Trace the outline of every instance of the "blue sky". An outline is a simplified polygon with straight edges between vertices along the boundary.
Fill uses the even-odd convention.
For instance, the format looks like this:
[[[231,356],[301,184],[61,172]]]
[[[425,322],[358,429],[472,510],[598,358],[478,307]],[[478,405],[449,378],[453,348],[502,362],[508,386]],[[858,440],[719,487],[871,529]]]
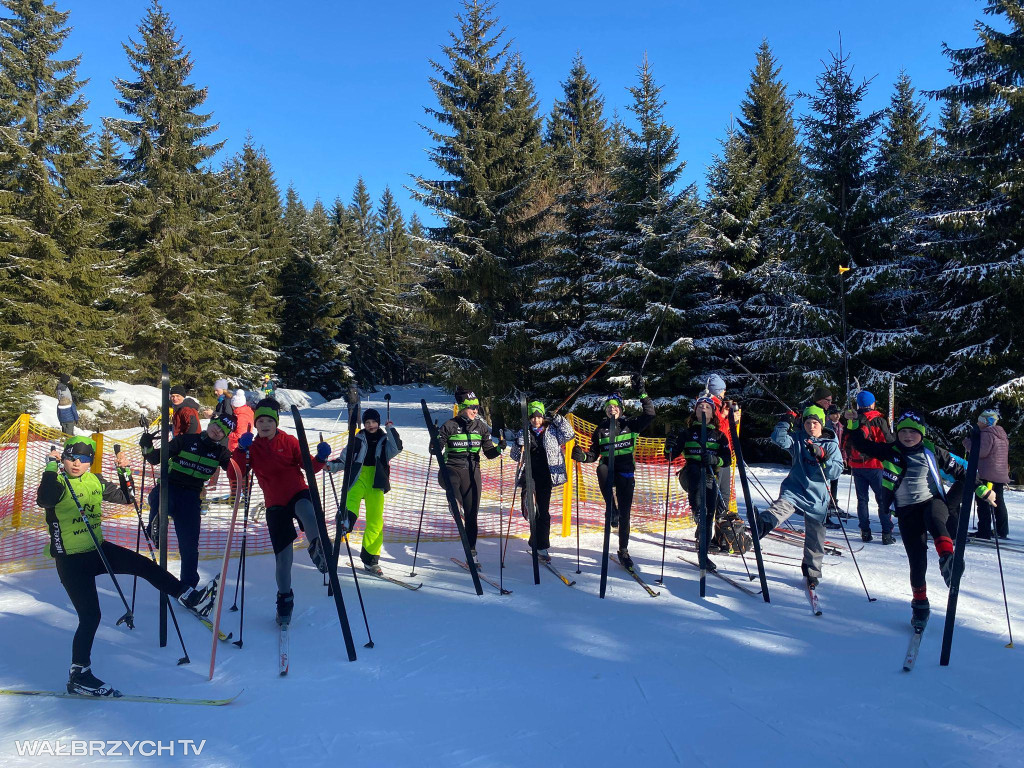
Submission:
[[[282,191],[291,182],[304,201],[348,199],[358,174],[364,177],[374,198],[389,184],[407,213],[418,209],[403,187],[411,183],[410,174],[434,174],[425,152],[430,143],[422,127],[425,106],[432,106],[429,58],[438,58],[462,3],[454,1],[353,3],[324,0],[206,0],[164,0],[164,4],[195,61],[192,82],[210,89],[206,106],[220,125],[219,139],[227,139],[224,157],[240,149],[248,132],[269,153]],[[547,113],[578,49],[601,86],[608,110],[624,114],[639,63],[646,51],[667,102],[667,117],[679,132],[685,182],[700,182],[732,115],[738,111],[761,38],[768,37],[792,92],[812,90],[823,59],[842,42],[858,77],[874,77],[866,107],[884,108],[899,70],[905,67],[918,89],[938,88],[952,81],[940,44],[958,47],[975,44],[974,24],[984,5],[972,0],[859,0],[855,2],[641,1],[632,10],[620,0],[504,0],[495,9],[534,78],[543,113]],[[91,123],[116,113],[113,78],[131,76],[121,42],[138,37],[137,26],[147,7],[147,0],[58,0],[58,8],[71,11],[72,32],[65,52],[84,55],[79,75],[91,79],[85,90]]]

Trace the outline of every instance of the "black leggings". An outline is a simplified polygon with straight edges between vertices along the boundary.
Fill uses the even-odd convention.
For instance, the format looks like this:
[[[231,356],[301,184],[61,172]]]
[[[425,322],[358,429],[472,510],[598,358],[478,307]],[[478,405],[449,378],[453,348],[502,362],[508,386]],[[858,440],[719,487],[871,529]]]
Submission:
[[[697,461],[692,462],[688,461],[678,475],[679,482],[687,494],[689,506],[695,523],[699,523],[699,495],[701,476],[704,475],[706,479],[706,511],[705,522],[709,538],[714,535],[714,522],[716,518],[724,516],[729,510],[720,490],[721,484],[721,475],[717,472],[708,479],[701,464]]]
[[[980,538],[991,538],[992,532],[992,519],[995,518],[997,536],[1005,539],[1008,535],[1008,512],[1005,504],[1004,495],[1005,483],[991,483],[996,496],[996,507],[992,507],[985,502],[977,502],[978,518],[977,532]]]
[[[550,528],[551,524],[550,507],[550,501],[553,487],[550,478],[550,473],[545,469],[543,476],[535,477],[533,482],[534,490],[534,497],[536,501],[536,517],[529,541],[530,546],[546,550],[550,548]],[[521,492],[522,504],[522,510],[526,509],[527,492],[525,486]],[[533,543],[536,537],[536,545]]]
[[[614,492],[615,500],[612,507],[611,526],[618,525],[619,548],[623,550],[628,548],[630,529],[630,516],[635,486],[635,479],[631,471],[628,475],[616,473],[614,480]],[[607,464],[601,463],[597,468],[597,475],[600,489],[607,505],[612,502],[612,484],[609,480],[609,473]]]
[[[106,574],[106,569],[96,549],[87,552],[55,556],[55,564],[58,575],[78,615],[79,623],[74,637],[72,651],[72,663],[90,666],[93,641],[101,619],[101,614],[95,577]],[[186,588],[182,582],[148,558],[131,550],[103,541],[101,547],[115,573],[139,576],[159,590],[177,598]]]
[[[480,499],[480,491],[482,482],[479,464],[474,461],[471,465],[463,464],[448,464],[448,475],[452,481],[453,489],[456,500],[462,510],[468,542],[471,549],[475,549],[478,535],[478,515]],[[439,471],[439,483],[442,478]]]
[[[927,557],[927,534],[931,533],[937,551],[940,555],[953,552],[953,542],[955,535],[957,517],[951,516],[944,500],[936,498],[910,505],[896,508],[896,515],[899,522],[899,530],[909,561],[911,586],[915,593],[915,597],[922,596],[926,585]]]

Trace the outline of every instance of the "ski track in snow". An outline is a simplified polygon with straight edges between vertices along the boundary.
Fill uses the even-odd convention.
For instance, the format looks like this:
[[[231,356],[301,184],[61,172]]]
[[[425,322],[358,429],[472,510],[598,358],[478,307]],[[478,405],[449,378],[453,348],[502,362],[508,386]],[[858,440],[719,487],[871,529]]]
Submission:
[[[206,682],[211,634],[182,611],[177,612],[193,664],[177,668],[180,650],[171,626],[167,649],[157,648],[156,591],[140,581],[136,631],[114,626],[120,603],[106,575],[98,578],[104,615],[92,654],[95,673],[127,693],[196,697],[244,694],[222,708],[15,698],[0,699],[0,765],[145,765],[143,757],[18,758],[15,739],[206,740],[201,757],[163,756],[159,764],[222,766],[675,766],[1020,766],[1024,747],[1024,680],[1020,651],[1003,648],[1008,638],[994,550],[969,546],[950,667],[938,667],[946,595],[933,551],[928,562],[932,615],[914,672],[900,671],[910,632],[909,586],[904,548],[870,543],[857,556],[875,603],[868,603],[849,554],[830,558],[819,588],[824,616],[811,616],[797,569],[769,562],[770,606],[710,577],[706,601],[698,598],[698,573],[668,550],[661,596],[652,600],[622,569],[610,563],[607,600],[598,599],[601,535],[582,536],[582,574],[575,575],[575,538],[553,537],[554,565],[578,584],[569,589],[544,568],[535,587],[525,541],[512,540],[504,580],[513,595],[473,594],[470,576],[448,560],[462,553],[459,541],[422,542],[414,580],[409,575],[413,546],[386,544],[381,564],[390,576],[425,584],[417,593],[368,577],[360,581],[376,647],[369,649],[349,568],[338,568],[359,659],[347,663],[335,607],[307,557],[297,550],[293,576],[296,606],[291,632],[291,671],[278,677],[272,557],[249,558],[243,650],[221,643],[215,680]],[[0,687],[63,689],[76,617],[53,569],[0,576]],[[392,387],[391,416],[409,451],[427,449],[418,399],[425,397],[440,421],[450,415],[450,397],[433,387]],[[1024,553],[1002,553],[1014,629],[1024,635]],[[346,408],[340,399],[302,411],[309,435],[345,430]],[[630,549],[648,584],[658,578],[662,551],[649,533],[635,537]],[[1024,539],[1024,495],[1008,493],[1013,544]],[[485,574],[498,578],[498,541],[480,541]],[[755,472],[773,495],[786,472],[780,467],[757,467]],[[745,578],[741,562],[720,556],[719,567],[737,579]],[[225,604],[224,629],[238,634],[238,615]],[[800,549],[767,539],[767,550],[795,556]],[[361,403],[386,413],[382,390]],[[235,564],[231,561],[228,598],[233,596]],[[212,574],[214,561],[201,561],[203,574]],[[291,418],[282,413],[282,427],[292,432]],[[839,486],[844,507],[848,477]]]

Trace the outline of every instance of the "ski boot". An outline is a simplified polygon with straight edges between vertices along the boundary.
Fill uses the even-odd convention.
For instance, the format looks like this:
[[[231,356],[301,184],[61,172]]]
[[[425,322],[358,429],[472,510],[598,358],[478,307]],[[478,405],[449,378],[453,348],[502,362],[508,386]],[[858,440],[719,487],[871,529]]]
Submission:
[[[91,672],[91,667],[75,664],[71,664],[69,672],[69,677],[66,688],[68,693],[76,695],[102,697],[118,697],[122,696],[121,692],[100,680]]]
[[[477,570],[482,570],[482,567],[478,557],[477,551],[475,549],[471,549],[470,552],[471,558]]]
[[[813,576],[809,575],[807,568],[804,564],[801,564],[801,570],[806,582],[808,589],[815,590],[819,584],[819,579]]]
[[[951,553],[947,553],[940,556],[939,561],[939,565],[940,573],[947,587],[950,587],[952,579],[954,555]]]
[[[831,517],[826,519],[825,524],[826,529],[831,530],[838,530],[842,527],[840,523],[833,521]]]
[[[540,560],[546,563],[551,563],[551,558],[547,549],[537,549],[537,555]]]
[[[920,600],[915,599],[911,601],[912,615],[911,626],[916,629],[923,629],[928,620],[930,613],[930,605],[928,600],[925,598]]]
[[[292,616],[294,604],[294,594],[292,589],[288,593],[284,594],[279,592],[277,595],[277,610],[276,621],[278,625],[285,625],[289,624]]]
[[[768,511],[762,511],[756,520],[757,526],[757,535],[759,540],[764,539],[778,524],[778,519]]]
[[[861,530],[861,540],[866,543],[873,541],[873,536],[871,530]]]
[[[365,571],[373,575],[378,576],[383,576],[383,571],[377,562],[366,562],[364,561],[363,565]]]
[[[882,545],[891,545],[896,543],[896,539],[892,533],[883,533],[881,541]]]
[[[308,548],[308,553],[312,562],[320,573],[325,574],[329,570],[327,557],[318,537],[312,541]]]
[[[189,611],[201,617],[207,616],[211,611],[214,604],[219,583],[219,575],[203,586],[196,588],[187,588],[178,598],[179,603]]]
[[[626,549],[620,548],[617,552],[617,557],[621,565],[628,569],[632,569],[634,566],[634,562]]]

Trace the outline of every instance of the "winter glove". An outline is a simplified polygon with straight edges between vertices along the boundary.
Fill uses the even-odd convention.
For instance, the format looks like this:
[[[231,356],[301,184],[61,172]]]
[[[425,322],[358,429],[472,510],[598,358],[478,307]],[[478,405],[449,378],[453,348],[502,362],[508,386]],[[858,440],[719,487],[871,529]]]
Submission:
[[[325,467],[326,471],[330,474],[335,474],[344,470],[344,462],[339,460],[337,461],[331,461],[326,463]]]
[[[154,546],[159,547],[160,523],[160,519],[159,512],[155,512],[151,518],[147,530],[149,536]]]
[[[666,454],[673,453],[678,446],[679,440],[677,433],[670,433],[665,439],[665,450]]]
[[[714,451],[707,450],[702,452],[701,457],[701,461],[705,466],[713,469],[718,467],[719,459],[718,454]]]
[[[250,431],[240,436],[237,444],[238,448],[246,451],[250,449],[254,440],[254,436]]]
[[[979,499],[994,507],[997,505],[997,500],[995,492],[988,483],[987,484],[979,485],[976,490],[976,494]]]
[[[154,441],[153,435],[148,432],[144,432],[140,437],[139,441],[139,445],[144,455],[153,451]]]
[[[500,454],[507,446],[507,442],[504,435],[500,435],[497,444],[497,448]]]
[[[789,412],[784,413],[779,416],[779,422],[789,424],[791,428],[795,425],[799,415],[792,411],[787,411]]]
[[[644,380],[642,375],[638,373],[634,373],[631,377],[631,385],[634,391],[640,395],[646,394]]]
[[[578,445],[574,445],[571,452],[571,456],[572,460],[579,462],[587,462],[587,455]]]
[[[319,442],[317,446],[316,460],[320,462],[325,462],[330,456],[332,449],[330,445],[326,442]]]
[[[520,447],[520,448],[524,447],[524,438],[522,434],[520,434],[516,439],[516,445]]]
[[[807,439],[806,446],[809,453],[814,459],[820,463],[824,463],[826,456],[826,452],[823,446]]]

